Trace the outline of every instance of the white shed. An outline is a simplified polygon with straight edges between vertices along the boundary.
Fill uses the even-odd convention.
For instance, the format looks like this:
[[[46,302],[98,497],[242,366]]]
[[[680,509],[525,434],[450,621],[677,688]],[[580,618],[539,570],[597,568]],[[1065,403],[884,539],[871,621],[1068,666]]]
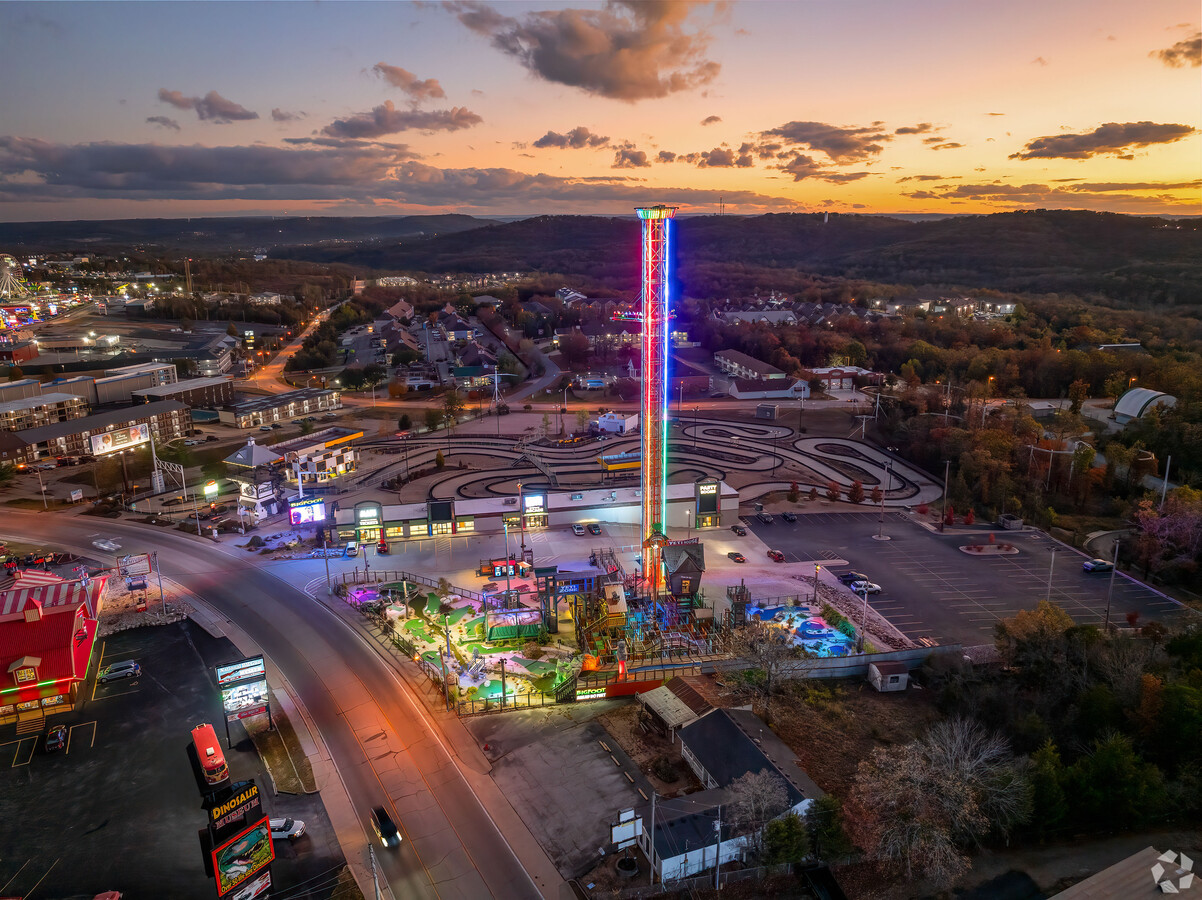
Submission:
[[[885,692],[904,691],[908,687],[909,673],[904,663],[893,661],[882,661],[870,663],[868,671],[868,679],[878,692]]]

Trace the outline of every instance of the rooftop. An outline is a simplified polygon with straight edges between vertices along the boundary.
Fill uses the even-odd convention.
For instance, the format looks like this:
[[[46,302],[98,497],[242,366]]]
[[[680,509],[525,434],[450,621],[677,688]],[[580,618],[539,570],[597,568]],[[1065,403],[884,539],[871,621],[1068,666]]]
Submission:
[[[335,394],[334,390],[317,388],[304,388],[295,391],[255,398],[230,405],[226,408],[232,410],[237,414],[249,413],[276,408],[287,404],[328,395]]]
[[[116,427],[175,411],[188,410],[188,406],[180,401],[172,400],[164,400],[98,413],[88,416],[29,429],[12,432],[11,435],[27,444],[35,444],[83,432],[96,433],[105,431],[111,426]]]
[[[28,409],[34,407],[65,402],[78,402],[83,399],[78,395],[66,393],[46,393],[39,395],[0,403],[0,414]]]
[[[197,390],[229,382],[233,379],[226,376],[213,376],[188,379],[164,385],[160,385],[133,390],[131,394],[154,397],[169,397],[182,392]]]

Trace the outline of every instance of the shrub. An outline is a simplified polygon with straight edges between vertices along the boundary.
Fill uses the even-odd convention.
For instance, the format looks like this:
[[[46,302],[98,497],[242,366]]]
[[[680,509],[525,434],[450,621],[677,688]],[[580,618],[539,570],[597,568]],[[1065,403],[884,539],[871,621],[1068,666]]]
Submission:
[[[679,771],[674,761],[669,757],[665,755],[659,755],[651,762],[651,771],[653,775],[661,781],[669,784],[678,780],[679,776]]]

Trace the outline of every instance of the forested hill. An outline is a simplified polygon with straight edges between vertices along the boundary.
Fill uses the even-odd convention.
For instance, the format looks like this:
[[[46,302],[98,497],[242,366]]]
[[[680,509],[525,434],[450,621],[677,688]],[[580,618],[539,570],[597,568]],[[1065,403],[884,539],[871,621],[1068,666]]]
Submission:
[[[152,253],[176,251],[197,254],[230,252],[248,254],[257,248],[310,247],[331,243],[385,241],[420,239],[486,226],[489,222],[466,215],[433,215],[425,216],[353,217],[222,217],[179,219],[142,219],[21,223],[0,223],[0,250],[15,253],[143,251]]]
[[[878,216],[803,214],[685,217],[676,222],[676,272],[686,293],[700,296],[773,288],[791,291],[810,273],[894,283],[955,285],[1020,292],[1098,294],[1129,305],[1166,304],[1202,304],[1202,220],[1167,220],[1088,212],[1048,210],[914,222]],[[637,287],[639,222],[632,217],[545,216],[388,245],[323,247],[316,257],[310,248],[294,248],[289,255],[377,269],[441,272],[536,270],[592,279],[623,290]]]

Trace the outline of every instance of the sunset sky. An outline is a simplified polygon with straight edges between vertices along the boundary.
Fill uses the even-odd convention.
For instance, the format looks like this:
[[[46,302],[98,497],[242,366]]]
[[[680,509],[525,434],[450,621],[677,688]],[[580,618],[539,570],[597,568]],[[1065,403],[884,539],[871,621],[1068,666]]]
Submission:
[[[749,213],[826,210],[871,213],[973,213],[1045,207],[1202,216],[1202,83],[1199,0],[1004,0],[991,4],[952,0],[776,0],[772,2],[454,3],[334,2],[0,3],[0,221],[246,214],[628,214],[634,205],[671,202],[687,213]]]

